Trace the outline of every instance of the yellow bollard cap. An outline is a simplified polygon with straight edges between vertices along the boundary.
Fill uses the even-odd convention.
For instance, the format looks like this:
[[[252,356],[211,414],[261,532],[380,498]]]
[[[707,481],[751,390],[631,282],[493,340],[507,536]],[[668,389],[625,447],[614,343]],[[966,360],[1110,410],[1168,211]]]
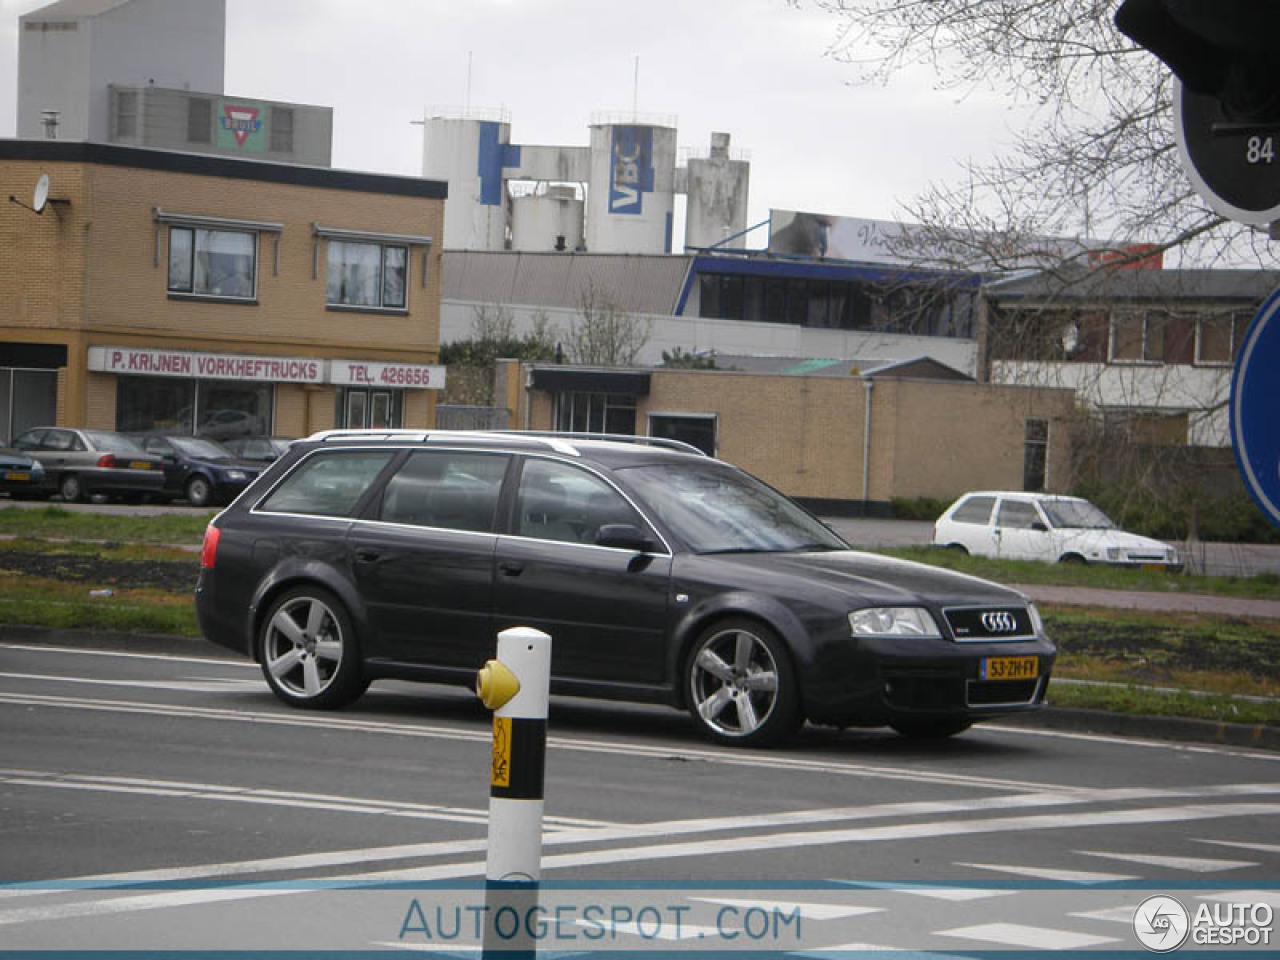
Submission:
[[[493,710],[499,709],[511,700],[520,690],[519,680],[511,670],[499,660],[490,660],[477,672],[476,683],[476,693],[486,708]]]

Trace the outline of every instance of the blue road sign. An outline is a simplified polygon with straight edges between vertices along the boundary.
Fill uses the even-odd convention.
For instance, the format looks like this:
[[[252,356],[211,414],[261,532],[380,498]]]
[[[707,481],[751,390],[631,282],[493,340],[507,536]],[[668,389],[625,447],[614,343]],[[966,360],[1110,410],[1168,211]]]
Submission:
[[[1251,495],[1273,524],[1280,527],[1280,322],[1276,318],[1280,310],[1280,288],[1268,297],[1249,328],[1234,367],[1230,403],[1230,423],[1232,442],[1240,472]]]

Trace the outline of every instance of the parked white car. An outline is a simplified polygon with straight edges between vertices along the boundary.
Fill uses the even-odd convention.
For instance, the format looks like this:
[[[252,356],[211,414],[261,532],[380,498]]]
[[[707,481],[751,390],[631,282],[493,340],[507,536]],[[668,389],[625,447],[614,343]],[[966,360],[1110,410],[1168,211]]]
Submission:
[[[1129,565],[1176,570],[1182,568],[1177,549],[1161,541],[1123,531],[1090,501],[1079,498],[1049,494],[991,491],[968,492],[949,507],[935,523],[933,542],[936,546],[961,549],[970,554],[1008,559]]]

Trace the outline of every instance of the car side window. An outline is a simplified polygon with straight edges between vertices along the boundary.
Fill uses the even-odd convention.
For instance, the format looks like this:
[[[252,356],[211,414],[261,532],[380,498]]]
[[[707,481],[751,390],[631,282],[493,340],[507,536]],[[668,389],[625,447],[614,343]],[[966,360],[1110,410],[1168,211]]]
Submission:
[[[336,451],[317,454],[302,462],[257,508],[262,511],[339,517],[349,516],[362,496],[395,454],[391,451]]]
[[[46,432],[42,430],[29,431],[18,437],[14,444],[14,448],[20,450],[37,450],[42,449],[42,440]]]
[[[956,522],[986,525],[990,519],[995,497],[971,497],[964,501],[953,513],[951,519]]]
[[[480,532],[491,532],[498,501],[509,458],[501,455],[450,451],[425,451],[413,453],[388,483],[384,492],[379,517],[384,522]]]
[[[1035,523],[1040,522],[1040,518],[1034,504],[1024,501],[1002,500],[997,520],[997,526],[1006,528],[1021,529],[1031,529]]]
[[[46,432],[42,448],[57,451],[70,451],[83,448],[75,444],[75,436],[67,431],[57,430],[51,430]]]
[[[516,504],[515,533],[520,536],[593,545],[600,527],[610,524],[629,524],[645,529],[645,524],[629,502],[605,481],[586,471],[553,461],[530,459],[524,464]]]

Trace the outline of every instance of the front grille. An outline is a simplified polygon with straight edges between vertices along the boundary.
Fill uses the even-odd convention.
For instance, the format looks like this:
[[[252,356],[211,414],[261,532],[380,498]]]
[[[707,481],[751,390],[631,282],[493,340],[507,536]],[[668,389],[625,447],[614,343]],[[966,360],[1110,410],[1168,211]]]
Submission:
[[[992,607],[947,608],[943,612],[956,641],[981,641],[985,642],[1034,639],[1035,633],[1030,614],[1026,607]]]
[[[970,680],[967,685],[967,702],[969,706],[984,706],[1030,704],[1036,701],[1040,685],[1040,679],[1029,679],[1014,681],[992,681]]]

